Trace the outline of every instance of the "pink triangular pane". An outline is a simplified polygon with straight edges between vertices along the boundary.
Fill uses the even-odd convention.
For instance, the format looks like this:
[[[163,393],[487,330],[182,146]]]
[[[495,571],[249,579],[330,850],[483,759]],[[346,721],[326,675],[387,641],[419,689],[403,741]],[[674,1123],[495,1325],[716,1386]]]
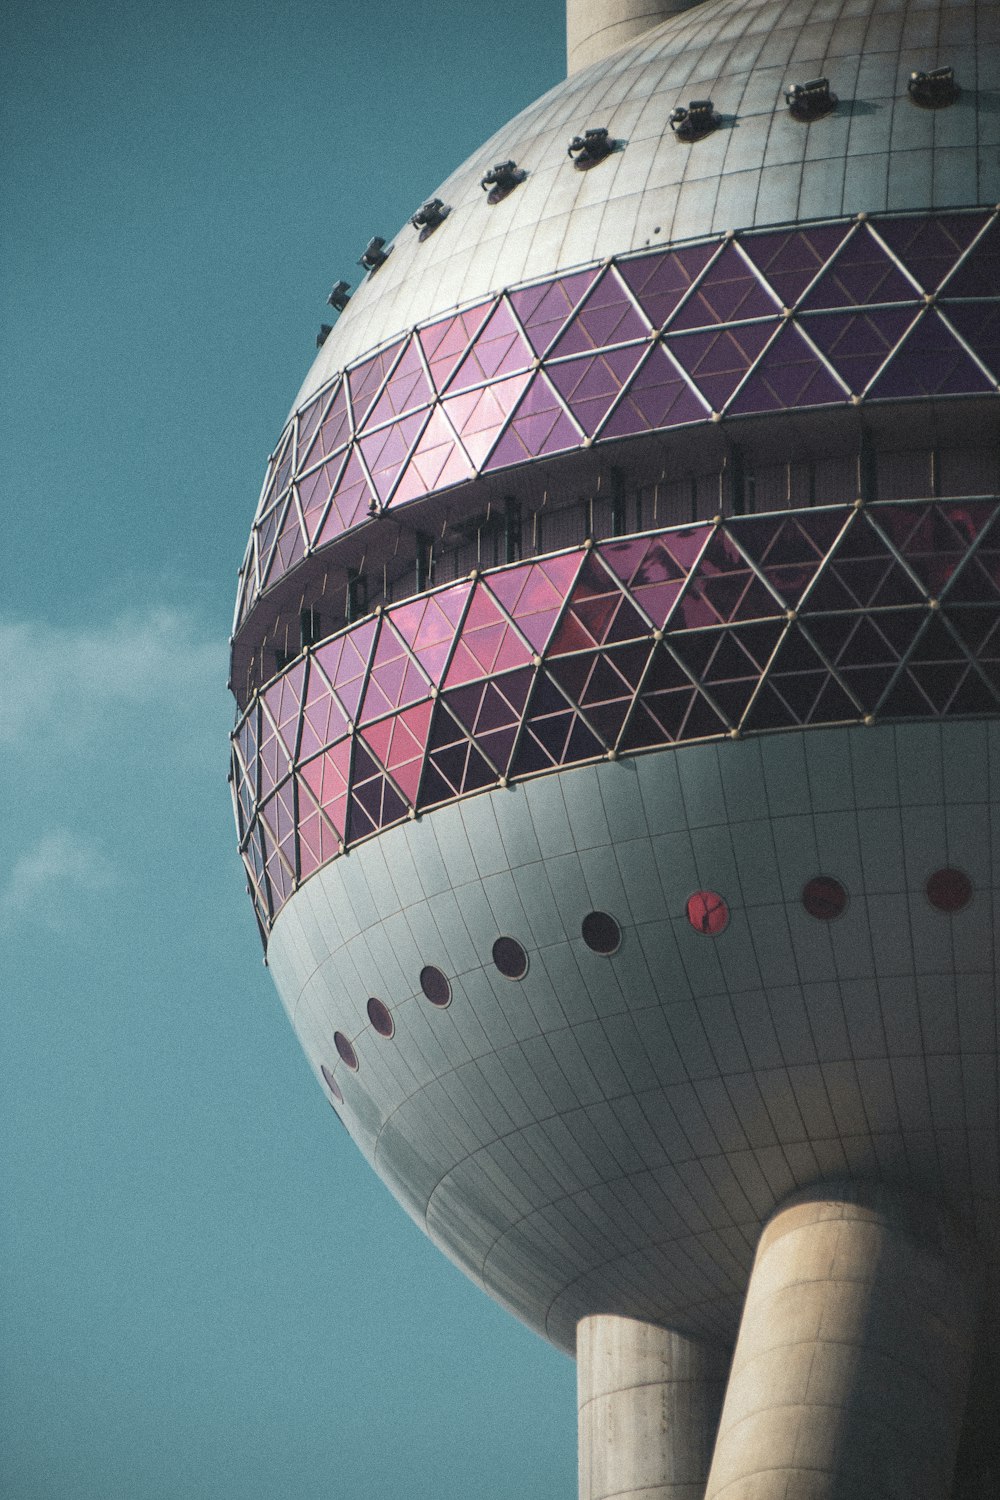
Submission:
[[[383,503],[387,502],[396,480],[404,465],[412,447],[427,419],[427,413],[421,412],[407,416],[367,437],[360,439],[360,447],[373,482]]]
[[[482,326],[493,304],[488,301],[419,330],[418,336],[430,369],[433,382],[439,393],[444,388],[471,340]]]
[[[267,587],[278,539],[282,531],[291,502],[290,496],[278,506],[269,516],[261,528],[260,537],[260,575],[262,588]]]
[[[582,305],[552,350],[553,358],[589,352],[612,345],[644,339],[650,331],[648,322],[637,310],[612,268],[608,268]]]
[[[344,384],[342,381],[334,398],[308,450],[304,452],[300,443],[299,468],[310,466],[329,456],[346,444],[350,436],[350,423]]]
[[[368,513],[374,497],[356,451],[352,450],[333,495],[331,507],[315,541],[318,546],[347,530]]]
[[[610,438],[703,420],[708,415],[705,403],[695,393],[660,346],[655,345],[635,375],[601,432],[601,438]]]
[[[412,338],[381,393],[366,419],[366,427],[371,428],[424,404],[430,400],[433,394],[421,361],[416,340]]]
[[[335,857],[339,851],[337,832],[324,815],[320,813],[312,796],[305,788],[300,786],[300,808],[298,826],[300,877],[305,879],[318,868]]]
[[[671,330],[678,330],[771,315],[779,311],[780,305],[776,297],[758,278],[754,270],[741,255],[734,242],[730,242],[700,280],[696,289],[670,322]]]
[[[300,702],[302,695],[302,685],[305,672],[305,661],[298,663],[284,673],[281,678],[266,691],[264,698],[269,714],[286,747],[289,757],[294,753]]]
[[[321,674],[311,665],[306,701],[303,707],[303,716],[299,750],[300,759],[311,755],[342,737],[347,731],[347,716]]]
[[[463,583],[427,599],[392,611],[392,621],[404,639],[408,641],[431,681],[438,685],[470,585]]]
[[[540,370],[533,377],[501,441],[490,457],[486,467],[492,469],[502,467],[544,454],[557,452],[579,446],[581,439],[580,433],[566,414],[558,397]]]
[[[845,402],[846,393],[842,385],[836,381],[791,323],[785,325],[761,359],[750,378],[739,391],[726,410],[732,413],[750,413]]]
[[[297,489],[309,540],[314,543],[331,494],[337,489],[340,474],[347,460],[347,455],[342,455],[315,470],[298,482]]]
[[[322,647],[317,654],[345,709],[352,718],[356,716],[366,673],[372,640],[377,622],[373,618],[336,639],[337,659],[324,659]]]
[[[896,219],[876,219],[871,222],[873,227],[926,293],[934,293],[987,220],[985,214],[973,214],[944,214]]]
[[[305,543],[297,510],[294,500],[290,502],[284,527],[275,552],[275,561],[272,568],[271,583],[292,568],[304,555]]]
[[[846,224],[815,226],[808,229],[742,235],[739,240],[743,251],[761,272],[783,307],[793,306],[843,240],[850,226]]]
[[[640,303],[652,327],[658,329],[663,325],[717,249],[716,244],[707,244],[678,251],[667,251],[624,261],[618,265],[619,274],[631,289]]]
[[[574,359],[565,363],[552,363],[547,368],[548,376],[561,393],[587,435],[593,436],[614,400],[635,369],[645,351],[645,345],[632,345],[593,356]]]
[[[448,487],[471,477],[474,471],[443,410],[435,407],[393,495],[394,504],[398,504]]]
[[[304,764],[300,769],[300,777],[312,793],[316,802],[324,811],[342,838],[346,822],[346,801],[352,744],[351,738],[346,738],[328,749],[323,754]]]
[[[855,306],[918,300],[919,293],[912,283],[895,265],[881,245],[862,225],[850,238],[815,284],[802,299],[801,307],[811,309]]]
[[[913,321],[915,314],[912,308],[890,307],[864,311],[803,315],[802,328],[827,357],[853,393],[861,394]]]
[[[511,410],[531,377],[526,372],[492,385],[482,390],[447,398],[444,405],[473,463],[480,466],[488,455]]]
[[[774,332],[776,323],[744,324],[737,329],[712,331],[670,337],[668,341],[671,354],[691,377],[713,409],[720,411]]]
[[[297,468],[301,470],[307,452],[319,422],[331,397],[332,388],[328,387],[301,409],[298,415],[297,450]]]
[[[348,371],[348,381],[356,430],[362,427],[386,374],[391,367],[399,352],[402,341],[400,340],[374,356],[361,362]]]
[[[594,267],[585,271],[510,293],[510,299],[536,354],[543,354],[574,307],[594,280],[598,272]]]
[[[519,330],[509,307],[502,299],[478,334],[473,345],[459,366],[448,388],[455,391],[498,379],[527,367],[531,361],[531,350]]]
[[[873,383],[869,395],[874,398],[966,394],[993,391],[993,384],[966,352],[935,310],[931,309],[921,318],[888,365]]]

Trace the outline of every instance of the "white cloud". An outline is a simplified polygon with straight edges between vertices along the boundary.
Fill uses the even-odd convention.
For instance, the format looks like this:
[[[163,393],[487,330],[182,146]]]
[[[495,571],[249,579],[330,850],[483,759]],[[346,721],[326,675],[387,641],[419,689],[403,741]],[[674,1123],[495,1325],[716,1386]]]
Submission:
[[[114,884],[114,870],[99,848],[63,827],[47,832],[32,846],[15,859],[6,882],[0,892],[0,914],[9,922],[31,919],[51,928],[61,928],[66,924],[80,895],[99,893]]]

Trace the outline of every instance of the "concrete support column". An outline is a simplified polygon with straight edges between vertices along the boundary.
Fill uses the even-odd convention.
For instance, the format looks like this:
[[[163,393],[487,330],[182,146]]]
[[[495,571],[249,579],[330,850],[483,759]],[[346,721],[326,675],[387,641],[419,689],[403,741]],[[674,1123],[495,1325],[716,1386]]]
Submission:
[[[632,41],[671,15],[689,8],[702,0],[567,0],[567,72],[569,76]]]
[[[705,1500],[940,1500],[948,1500],[964,1414],[978,1310],[979,1278],[966,1244],[936,1205],[873,1185],[840,1183],[791,1199],[765,1227],[752,1271]]]
[[[577,1328],[579,1435],[579,1490],[580,1500],[702,1500],[728,1367],[728,1353],[654,1325],[623,1317],[596,1314],[582,1319]]]

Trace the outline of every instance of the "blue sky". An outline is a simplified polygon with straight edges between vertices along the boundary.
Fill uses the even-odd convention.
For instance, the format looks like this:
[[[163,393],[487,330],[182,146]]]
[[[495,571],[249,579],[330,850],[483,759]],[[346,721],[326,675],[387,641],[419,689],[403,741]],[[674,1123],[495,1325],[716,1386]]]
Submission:
[[[236,576],[265,460],[311,358],[329,284],[346,276],[371,233],[390,235],[457,162],[563,72],[563,7],[512,0],[501,14],[458,3],[392,4],[170,0],[167,5],[37,1],[7,8],[4,119],[0,398],[4,533],[0,559],[0,737],[6,770],[0,804],[0,1009],[3,1057],[0,1255],[0,1492],[14,1500],[297,1500],[301,1497],[567,1498],[575,1491],[574,1367],[477,1292],[424,1240],[366,1167],[314,1083],[265,972],[234,846],[226,780],[226,647]]]

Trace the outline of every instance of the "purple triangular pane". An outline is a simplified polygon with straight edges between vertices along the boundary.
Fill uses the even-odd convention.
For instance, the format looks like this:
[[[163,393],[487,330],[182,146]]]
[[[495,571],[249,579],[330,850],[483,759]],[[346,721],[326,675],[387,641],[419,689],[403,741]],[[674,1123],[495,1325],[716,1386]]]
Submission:
[[[620,391],[635,369],[645,350],[645,345],[632,345],[587,357],[574,359],[564,363],[551,363],[546,367],[548,376],[560,392],[588,436],[592,436]]]
[[[954,274],[945,283],[941,290],[945,295],[961,297],[996,296],[1000,293],[1000,222],[994,217],[983,235]]]
[[[770,316],[780,310],[777,299],[760,281],[734,244],[730,242],[697,284],[697,288],[670,322],[671,329],[688,329],[752,318]]]
[[[527,367],[531,362],[531,352],[515,321],[510,308],[505,301],[501,300],[479,332],[471,348],[459,366],[449,385],[449,393],[498,379]]]
[[[918,322],[890,363],[874,382],[869,394],[879,398],[980,393],[992,390],[993,384],[972,360],[936,312],[931,308]]]
[[[717,249],[716,243],[709,243],[676,251],[665,251],[618,263],[619,274],[634,293],[653,328],[661,328]]]
[[[386,502],[414,443],[427,420],[427,412],[413,414],[360,440],[360,447],[380,500]]]
[[[708,414],[703,404],[668,357],[660,345],[655,345],[634,377],[601,433],[602,438],[616,437],[705,420]]]
[[[668,346],[672,354],[691,377],[715,411],[720,411],[774,332],[776,323],[747,324],[735,330],[717,330],[668,337]]]
[[[915,317],[914,309],[885,308],[872,311],[806,315],[802,317],[802,327],[835,367],[853,393],[860,394],[903,336]]]
[[[412,339],[366,419],[366,427],[372,427],[392,419],[429,401],[433,394],[419,356],[416,339]]]
[[[363,361],[348,372],[348,381],[356,429],[362,425],[370,409],[385,376],[399,352],[401,340],[371,358]]]
[[[942,214],[924,217],[872,220],[873,228],[927,293],[934,293],[986,221],[986,214]]]
[[[844,389],[829,372],[792,324],[788,323],[781,330],[758,364],[750,378],[742,387],[726,410],[732,413],[761,412],[843,402],[847,398]]]
[[[744,235],[740,237],[741,247],[762,273],[784,307],[792,307],[843,240],[850,226],[840,224],[819,226],[804,230],[771,232],[759,235]]]
[[[968,345],[990,370],[995,381],[1000,385],[1000,306],[995,303],[943,303],[942,310],[949,323],[953,325]]]
[[[537,372],[532,378],[502,438],[486,465],[487,469],[505,467],[545,453],[552,453],[579,446],[581,439],[580,434],[565,413],[559,399],[541,372]]]
[[[574,307],[597,276],[596,267],[582,272],[510,293],[510,300],[536,354],[542,355],[559,331]]]
[[[894,302],[917,301],[920,294],[909,279],[897,268],[883,247],[861,226],[847,242],[818,281],[802,299],[801,306],[808,309],[829,308]]]
[[[645,338],[649,331],[649,326],[636,310],[631,300],[610,267],[590,293],[552,350],[553,357],[588,352],[600,348]]]

